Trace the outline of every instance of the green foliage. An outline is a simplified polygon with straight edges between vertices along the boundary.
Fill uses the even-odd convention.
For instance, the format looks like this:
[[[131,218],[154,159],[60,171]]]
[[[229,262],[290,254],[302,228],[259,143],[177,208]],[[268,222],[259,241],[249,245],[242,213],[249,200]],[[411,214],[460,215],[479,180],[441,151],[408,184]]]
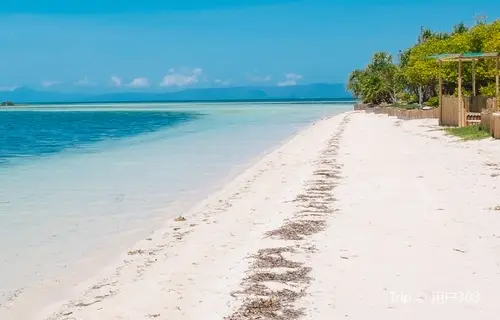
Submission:
[[[446,132],[450,135],[452,135],[460,138],[463,140],[477,140],[486,138],[490,137],[490,133],[486,130],[485,130],[479,125],[471,125],[471,126],[449,128],[445,129]]]
[[[1,103],[1,106],[14,106],[15,104],[11,101],[5,101]]]
[[[481,87],[479,91],[481,95],[489,97],[493,97],[496,96],[496,86],[494,82],[490,83],[486,86]]]
[[[354,70],[349,76],[347,87],[353,94],[354,96],[359,98],[362,97],[363,89],[363,85],[365,85],[365,75],[363,70]]]
[[[453,27],[452,35],[460,34],[465,33],[469,30],[468,29],[463,22],[461,22],[457,24]]]
[[[463,88],[462,91],[462,96],[469,97],[472,95],[472,92],[468,90]],[[458,88],[454,91],[453,95],[457,97],[458,97]]]
[[[413,104],[418,102],[418,98],[417,95],[407,91],[401,91],[403,92],[399,92],[396,97],[399,103],[406,104]]]
[[[371,63],[364,69],[355,71],[349,76],[348,89],[367,103],[410,103],[418,101],[417,94],[421,94],[424,101],[428,101],[426,105],[436,105],[437,89],[440,72],[439,64],[428,56],[445,53],[484,52],[500,52],[500,20],[487,24],[483,17],[478,17],[476,25],[469,28],[462,22],[455,25],[450,33],[434,32],[429,29],[422,29],[416,44],[409,48],[400,52],[398,64],[394,63],[390,54],[386,53],[376,53],[373,57]],[[495,96],[494,84],[495,80],[495,61],[491,59],[477,61],[475,65],[476,85],[479,93],[490,96]],[[445,94],[456,94],[458,83],[458,66],[456,62],[442,62],[441,72]],[[472,79],[472,62],[462,62],[463,90],[464,95],[470,95]]]
[[[424,103],[427,106],[438,107],[439,105],[439,97],[435,96],[433,97],[432,97]]]
[[[373,55],[371,63],[364,70],[355,70],[350,74],[347,87],[355,96],[362,99],[366,103],[376,104],[385,103],[392,103],[396,101],[396,95],[403,90],[404,86],[401,73],[398,66],[394,63],[391,55],[384,52],[380,52]]]

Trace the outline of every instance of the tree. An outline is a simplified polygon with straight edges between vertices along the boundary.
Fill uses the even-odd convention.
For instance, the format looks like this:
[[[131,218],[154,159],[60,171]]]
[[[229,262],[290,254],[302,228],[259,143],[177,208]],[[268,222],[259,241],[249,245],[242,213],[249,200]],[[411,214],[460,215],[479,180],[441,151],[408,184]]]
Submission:
[[[364,80],[363,78],[364,74],[364,70],[361,70],[357,69],[359,70],[354,70],[349,76],[348,84],[347,85],[347,89],[351,91],[355,97],[360,98],[362,97]]]
[[[357,97],[362,99],[366,103],[378,104],[383,103],[393,103],[397,102],[397,95],[403,88],[403,83],[400,78],[400,74],[399,67],[394,64],[392,56],[384,52],[378,52],[373,55],[371,63],[363,70],[355,70],[350,74],[347,88]]]
[[[407,95],[418,95],[420,104],[437,95],[437,87],[440,71],[439,64],[429,56],[446,53],[485,52],[500,52],[500,19],[488,24],[485,17],[477,17],[475,26],[468,28],[464,23],[460,22],[453,27],[450,33],[436,32],[422,27],[416,44],[405,50],[400,50],[398,64],[394,63],[390,54],[382,52],[376,53],[366,68],[361,70],[356,70],[349,76],[348,89],[368,103],[393,103],[398,100],[398,96]],[[476,89],[482,94],[491,95],[495,77],[495,62],[492,58],[488,60],[480,60],[475,63],[475,69]],[[442,62],[441,74],[444,84],[443,90],[447,94],[453,94],[457,89],[458,69],[457,63]],[[464,92],[470,92],[472,80],[472,63],[465,61],[462,65],[462,74],[464,86]]]
[[[468,29],[463,22],[461,22],[457,24],[453,27],[452,35],[465,33],[469,30]]]

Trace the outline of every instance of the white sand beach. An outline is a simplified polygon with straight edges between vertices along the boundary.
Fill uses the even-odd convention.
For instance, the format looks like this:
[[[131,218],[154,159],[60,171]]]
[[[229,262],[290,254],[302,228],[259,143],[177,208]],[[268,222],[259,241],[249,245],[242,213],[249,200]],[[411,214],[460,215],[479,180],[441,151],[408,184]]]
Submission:
[[[477,142],[462,142],[444,135],[433,120],[403,121],[370,114],[348,112],[316,123],[298,134],[179,219],[168,221],[153,234],[125,252],[115,264],[73,289],[70,296],[41,310],[31,310],[28,304],[17,306],[15,300],[0,312],[0,319],[90,320],[127,319],[209,320],[270,319],[497,319],[500,307],[500,143],[489,139]]]

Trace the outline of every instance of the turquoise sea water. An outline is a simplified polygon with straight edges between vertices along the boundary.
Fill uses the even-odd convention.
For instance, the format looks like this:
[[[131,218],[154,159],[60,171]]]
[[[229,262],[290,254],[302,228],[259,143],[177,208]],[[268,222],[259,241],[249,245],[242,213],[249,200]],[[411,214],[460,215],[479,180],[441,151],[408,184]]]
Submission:
[[[36,283],[52,280],[85,263],[94,266],[120,252],[152,230],[161,227],[163,222],[179,214],[216,189],[232,175],[245,168],[251,160],[285,140],[298,130],[323,117],[351,109],[349,104],[271,104],[243,104],[213,103],[209,104],[143,104],[49,106],[0,110],[0,269],[0,304],[9,299],[16,290],[29,288]]]
[[[106,111],[82,110],[78,112],[61,112],[66,110],[56,110],[56,112],[23,110],[23,112],[15,111],[2,111],[2,125],[0,129],[0,164],[10,162],[15,163],[21,158],[42,156],[60,152],[68,149],[86,147],[96,142],[113,139],[121,139],[176,126],[197,119],[199,114],[187,112],[155,111]]]

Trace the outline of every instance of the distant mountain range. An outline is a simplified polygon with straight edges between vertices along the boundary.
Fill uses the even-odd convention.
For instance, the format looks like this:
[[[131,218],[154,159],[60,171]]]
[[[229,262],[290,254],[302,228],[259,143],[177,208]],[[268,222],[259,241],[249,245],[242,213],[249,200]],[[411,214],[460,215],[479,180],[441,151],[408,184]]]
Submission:
[[[11,91],[6,91],[0,92],[0,101],[12,101],[17,104],[22,103],[53,103],[74,102],[78,103],[103,102],[157,102],[180,101],[234,101],[257,100],[281,100],[334,99],[343,98],[347,99],[352,98],[351,94],[345,90],[345,84],[309,84],[311,85],[255,87],[241,87],[207,88],[187,89],[179,91],[169,92],[118,92],[102,94],[65,93],[61,92],[35,90],[27,87],[21,87]]]

